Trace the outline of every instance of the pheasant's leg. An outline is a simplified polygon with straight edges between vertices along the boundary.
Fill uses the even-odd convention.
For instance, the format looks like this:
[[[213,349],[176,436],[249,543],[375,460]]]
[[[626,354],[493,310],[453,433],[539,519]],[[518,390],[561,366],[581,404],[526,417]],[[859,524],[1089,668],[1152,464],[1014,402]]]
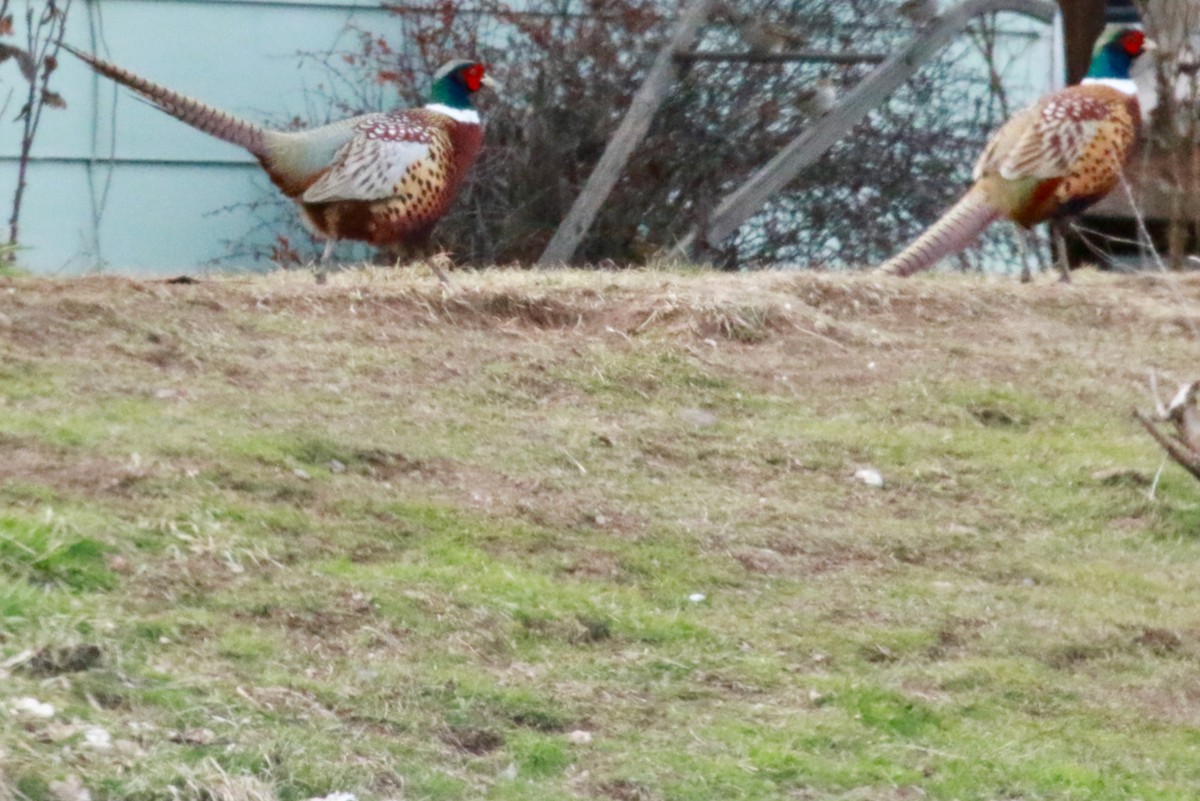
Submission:
[[[1060,273],[1059,281],[1063,283],[1071,283],[1070,266],[1066,239],[1063,233],[1062,227],[1058,224],[1052,224],[1050,229],[1053,240],[1056,265]]]
[[[327,282],[328,269],[328,265],[331,259],[333,249],[335,242],[334,238],[326,239],[326,243],[315,273],[316,284],[323,285]]]
[[[1021,283],[1029,283],[1032,279],[1032,275],[1030,266],[1031,244],[1030,239],[1031,233],[1026,229],[1022,228],[1018,230],[1017,241],[1022,263],[1022,267],[1019,279]]]
[[[414,259],[419,259],[425,262],[441,284],[446,285],[450,283],[449,277],[443,269],[440,263],[445,258],[442,253],[436,252],[432,239],[432,227],[410,239],[409,252]],[[446,259],[448,266],[450,260]]]
[[[439,264],[440,256],[436,254],[426,259],[431,269],[438,279],[441,284],[446,285],[450,283],[449,277]]]

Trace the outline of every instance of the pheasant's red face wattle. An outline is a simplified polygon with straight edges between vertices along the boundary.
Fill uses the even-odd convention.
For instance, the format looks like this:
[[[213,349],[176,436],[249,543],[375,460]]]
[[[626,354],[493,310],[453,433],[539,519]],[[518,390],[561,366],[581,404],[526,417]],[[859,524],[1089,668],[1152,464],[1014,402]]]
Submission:
[[[1142,31],[1134,30],[1126,34],[1122,39],[1122,45],[1126,52],[1132,57],[1136,57],[1142,54],[1144,50],[1145,40],[1145,35]]]
[[[472,92],[480,91],[486,69],[483,64],[476,63],[465,68],[463,72],[463,77],[467,87]]]

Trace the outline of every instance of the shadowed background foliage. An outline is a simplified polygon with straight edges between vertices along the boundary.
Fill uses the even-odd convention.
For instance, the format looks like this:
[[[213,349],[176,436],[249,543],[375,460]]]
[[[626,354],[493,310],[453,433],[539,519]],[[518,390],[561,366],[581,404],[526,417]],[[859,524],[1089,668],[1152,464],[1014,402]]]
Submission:
[[[535,260],[578,193],[635,92],[671,17],[656,0],[590,0],[566,3],[538,0],[514,8],[493,0],[427,5],[390,7],[395,23],[388,31],[358,30],[352,51],[307,55],[328,67],[334,116],[369,109],[381,82],[399,82],[406,102],[420,103],[428,75],[450,56],[467,53],[488,61],[507,88],[502,97],[484,101],[488,127],[486,150],[455,208],[439,227],[440,239],[462,263],[485,264]],[[1011,77],[1003,72],[1013,55],[1038,47],[1038,37],[1006,17],[985,20],[959,45],[918,74],[889,104],[870,116],[710,258],[729,269],[797,263],[817,267],[872,264],[934,217],[968,180],[971,165],[989,130],[1011,110],[1010,94],[1029,93],[1027,73]],[[687,68],[576,255],[579,262],[620,266],[647,262],[702,220],[718,201],[797,134],[818,114],[811,95],[822,82],[846,92],[874,65],[697,63]],[[699,46],[706,50],[822,49],[886,54],[912,34],[914,23],[899,15],[894,3],[875,0],[849,3],[826,0],[794,0],[783,4],[719,4]],[[764,27],[777,38],[763,40]]]

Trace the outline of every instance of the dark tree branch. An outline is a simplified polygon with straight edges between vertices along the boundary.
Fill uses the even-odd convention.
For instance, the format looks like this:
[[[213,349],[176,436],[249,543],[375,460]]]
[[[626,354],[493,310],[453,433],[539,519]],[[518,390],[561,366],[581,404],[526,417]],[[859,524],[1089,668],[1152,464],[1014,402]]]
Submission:
[[[1185,449],[1181,443],[1163,434],[1152,419],[1142,411],[1134,409],[1133,414],[1157,443],[1166,451],[1169,456],[1198,480],[1200,480],[1200,455]]]
[[[676,53],[673,58],[681,63],[708,62],[776,63],[789,63],[798,62],[844,64],[880,63],[886,60],[886,55],[875,53],[862,53],[850,51],[837,51],[805,49],[801,50],[764,53],[733,51],[715,51]]]
[[[676,256],[686,256],[696,244],[713,247],[730,235],[760,209],[767,200],[779,192],[806,167],[814,162],[872,110],[882,103],[926,62],[936,55],[975,18],[991,12],[1008,11],[1020,13],[1049,23],[1055,12],[1054,5],[1046,0],[969,0],[930,22],[910,43],[881,65],[848,94],[837,108],[796,138],[718,206],[705,230],[694,230],[684,237],[674,250]]]

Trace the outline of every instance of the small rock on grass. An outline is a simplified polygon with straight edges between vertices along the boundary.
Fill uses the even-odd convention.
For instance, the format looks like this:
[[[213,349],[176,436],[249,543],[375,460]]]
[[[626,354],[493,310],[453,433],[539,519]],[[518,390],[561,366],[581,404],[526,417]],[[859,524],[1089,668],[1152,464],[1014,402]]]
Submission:
[[[676,416],[683,421],[691,424],[698,428],[710,427],[718,422],[718,418],[710,412],[696,408],[686,408],[678,411]]]
[[[169,732],[168,739],[172,742],[191,745],[206,745],[212,743],[216,736],[211,729],[201,727],[197,728],[188,729],[181,732]]]
[[[92,726],[84,730],[84,745],[95,750],[109,750],[112,746],[112,737],[108,731],[100,727]]]
[[[864,468],[857,470],[854,474],[854,478],[868,486],[880,488],[884,486],[884,480],[882,474],[877,470],[873,468]]]
[[[31,717],[47,719],[53,717],[56,711],[54,706],[48,703],[42,702],[35,698],[29,697],[16,698],[12,703],[11,708],[14,713]]]
[[[70,774],[64,780],[50,782],[49,789],[56,801],[91,801],[90,791],[85,787],[79,777],[74,774]]]

